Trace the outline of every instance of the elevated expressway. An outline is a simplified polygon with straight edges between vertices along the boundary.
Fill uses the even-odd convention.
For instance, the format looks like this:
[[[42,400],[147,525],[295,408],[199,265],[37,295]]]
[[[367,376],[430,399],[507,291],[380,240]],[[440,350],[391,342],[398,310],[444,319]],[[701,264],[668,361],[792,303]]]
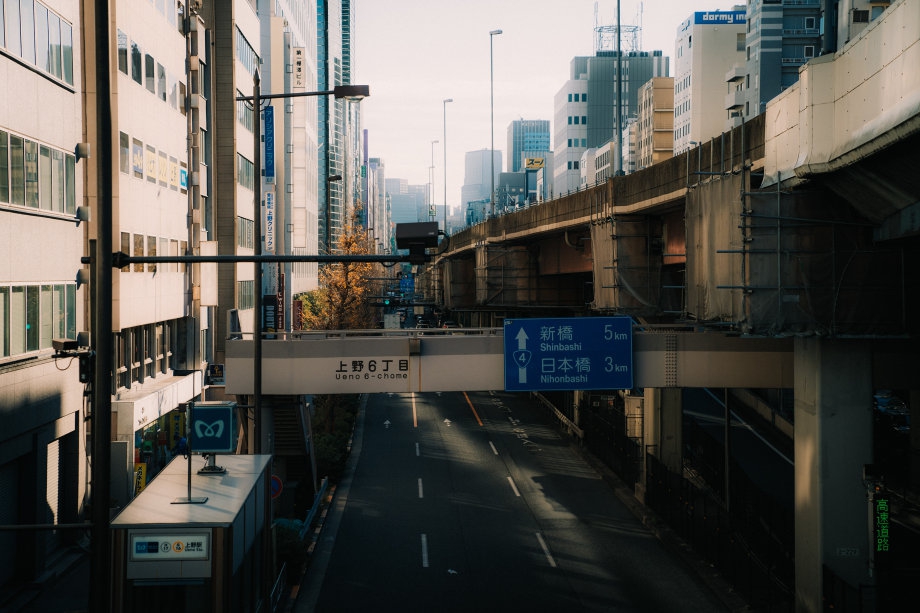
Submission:
[[[874,584],[870,566],[875,544],[867,535],[865,465],[872,463],[872,393],[879,388],[909,391],[915,424],[920,404],[920,353],[917,344],[920,289],[920,2],[898,1],[837,54],[815,58],[802,67],[799,81],[768,104],[765,113],[685,154],[627,176],[489,220],[448,237],[423,275],[423,290],[465,325],[494,326],[506,317],[588,316],[602,314],[630,314],[641,324],[686,324],[685,331],[665,327],[662,334],[669,337],[731,335],[739,345],[763,338],[787,339],[793,365],[796,533],[795,563],[797,611],[820,611],[823,566],[854,587]],[[667,388],[712,385],[680,374],[645,392],[646,423],[667,424],[680,399]],[[645,444],[678,471],[680,459],[679,426],[666,432],[645,430]],[[920,457],[917,427],[912,432],[912,458]]]
[[[875,547],[867,529],[865,466],[873,462],[872,391],[885,387],[909,392],[915,419],[920,406],[918,321],[912,317],[920,303],[920,45],[920,1],[900,0],[837,54],[815,58],[801,68],[799,82],[768,103],[765,113],[685,154],[595,187],[494,218],[445,238],[431,263],[421,268],[417,287],[478,335],[332,339],[324,334],[264,342],[265,394],[295,394],[327,391],[309,375],[320,364],[376,355],[404,356],[415,380],[389,381],[405,390],[495,389],[501,360],[500,327],[505,318],[627,314],[636,320],[636,386],[646,388],[637,405],[644,413],[643,444],[674,472],[681,472],[680,387],[791,388],[794,392],[796,610],[821,611],[825,568],[854,588],[874,585],[871,567]],[[253,393],[251,341],[227,342],[227,393]],[[912,433],[913,458],[920,446],[916,427]]]

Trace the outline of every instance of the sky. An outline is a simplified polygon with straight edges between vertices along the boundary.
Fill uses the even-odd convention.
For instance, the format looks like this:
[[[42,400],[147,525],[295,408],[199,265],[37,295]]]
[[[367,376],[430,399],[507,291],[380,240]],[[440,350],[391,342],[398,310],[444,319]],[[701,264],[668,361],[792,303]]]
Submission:
[[[552,126],[554,97],[568,79],[572,57],[594,55],[596,38],[595,27],[615,25],[618,0],[352,0],[353,32],[352,83],[369,85],[371,96],[361,101],[362,127],[368,131],[369,156],[383,159],[387,178],[402,178],[417,186],[432,182],[433,201],[440,206],[445,200],[445,143],[446,147],[446,201],[454,211],[459,205],[466,152],[491,148],[493,117],[495,149],[502,151],[502,171],[507,167],[507,128],[514,119],[549,120]],[[619,0],[622,29],[621,48],[627,52],[634,44],[628,26],[641,26],[637,33],[640,50],[660,50],[674,62],[674,40],[678,26],[695,11],[726,10],[746,3],[742,0]],[[491,30],[502,30],[502,34],[490,37]]]

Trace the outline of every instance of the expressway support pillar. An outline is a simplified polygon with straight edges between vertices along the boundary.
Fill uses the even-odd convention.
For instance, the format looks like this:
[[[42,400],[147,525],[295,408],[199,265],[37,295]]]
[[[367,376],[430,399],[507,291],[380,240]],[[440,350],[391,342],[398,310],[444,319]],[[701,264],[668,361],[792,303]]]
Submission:
[[[677,388],[645,388],[643,394],[643,435],[646,453],[653,455],[666,466],[669,471],[678,474],[682,474],[682,405],[681,390]],[[642,469],[636,488],[637,497],[644,502],[644,493],[647,488],[647,473]]]
[[[872,360],[869,344],[852,341],[807,337],[795,339],[794,424],[795,575],[797,612],[817,613],[823,609],[823,568],[827,567],[839,578],[855,588],[873,583],[869,562],[874,553],[869,537],[866,488],[863,482],[864,465],[872,463]]]

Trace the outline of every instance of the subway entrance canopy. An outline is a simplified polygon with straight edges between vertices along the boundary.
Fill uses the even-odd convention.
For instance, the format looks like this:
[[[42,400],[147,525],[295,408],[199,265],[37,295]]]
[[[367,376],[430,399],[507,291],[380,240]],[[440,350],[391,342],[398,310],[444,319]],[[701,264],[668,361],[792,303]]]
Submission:
[[[549,360],[554,360],[554,369],[575,369],[576,349],[564,347],[578,342],[549,343],[544,353],[534,342],[550,333],[539,326],[554,326],[559,335],[558,320],[514,319],[501,328],[404,330],[322,331],[300,332],[262,340],[261,394],[279,395],[339,394],[395,392],[581,389],[624,389],[628,387],[751,387],[770,388],[793,387],[793,340],[789,338],[750,338],[686,329],[638,329],[633,326],[628,342],[623,318],[585,318],[570,331],[563,329],[562,334],[595,335],[581,344],[589,363],[580,363],[586,379],[568,382],[557,375],[541,383],[538,369],[550,368]],[[249,395],[254,394],[254,342],[250,336],[226,342],[226,394]],[[520,330],[529,336],[524,349],[532,352],[528,362],[521,363]],[[586,366],[596,371],[585,376]],[[609,335],[609,344],[600,340]]]

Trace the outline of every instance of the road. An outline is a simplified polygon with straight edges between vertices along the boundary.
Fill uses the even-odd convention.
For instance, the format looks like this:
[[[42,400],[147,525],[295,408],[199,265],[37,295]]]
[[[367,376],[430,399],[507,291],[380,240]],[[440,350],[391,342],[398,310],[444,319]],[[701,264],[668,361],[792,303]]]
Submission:
[[[656,611],[709,612],[727,610],[691,569],[655,538],[616,496],[611,488],[551,424],[545,411],[526,396],[500,392],[379,395],[369,397],[355,440],[356,467],[343,482],[294,611]]]

